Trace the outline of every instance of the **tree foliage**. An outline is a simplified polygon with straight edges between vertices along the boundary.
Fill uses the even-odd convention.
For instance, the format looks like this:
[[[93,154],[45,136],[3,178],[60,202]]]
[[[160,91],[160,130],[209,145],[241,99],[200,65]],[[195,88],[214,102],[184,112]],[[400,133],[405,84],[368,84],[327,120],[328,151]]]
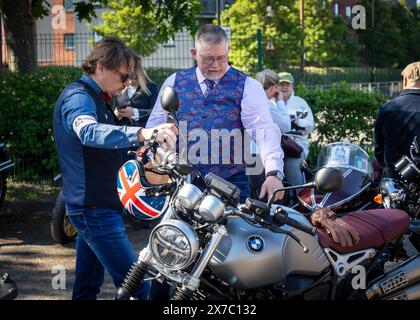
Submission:
[[[282,0],[237,0],[230,8],[222,13],[222,24],[230,27],[232,36],[231,45],[231,61],[246,71],[257,71],[258,53],[257,30],[260,29],[262,34],[262,48],[264,68],[270,68],[276,70],[284,69],[292,65],[299,65],[300,58],[303,51],[302,41],[303,37],[307,64],[326,66],[330,65],[351,66],[355,64],[355,55],[358,49],[357,43],[348,32],[349,26],[339,17],[333,19],[331,7],[333,2],[321,0],[305,0],[304,16],[305,16],[304,30],[302,30],[299,17],[298,1]],[[274,52],[267,51],[267,46],[270,40],[275,48]],[[271,6],[272,10],[271,18],[267,14],[267,6]]]
[[[102,35],[112,35],[124,40],[127,44],[141,55],[146,56],[154,52],[159,44],[164,42],[174,35],[176,31],[180,30],[185,27],[193,34],[196,29],[195,17],[200,12],[201,6],[200,2],[195,0],[183,1],[176,0],[168,2],[156,1],[156,5],[161,9],[157,10],[150,6],[150,1],[128,0],[107,0],[107,6],[112,11],[106,11],[102,13],[103,24],[96,26],[92,29]]]
[[[405,1],[393,1],[375,0],[374,7],[374,25],[372,25],[372,2],[369,0],[362,0],[361,3],[366,9],[366,29],[358,30],[358,38],[361,45],[360,56],[364,58],[367,63],[372,64],[375,59],[375,66],[380,67],[402,68],[410,62],[418,60],[420,56],[420,18],[419,12],[415,9],[411,10],[407,7]]]
[[[343,67],[355,65],[355,57],[358,50],[357,41],[350,35],[348,24],[340,17],[333,17],[332,9],[332,0],[305,0],[305,26],[304,30],[305,36],[305,50],[307,62],[312,65],[325,66],[341,66]]]
[[[257,30],[260,29],[262,34],[262,42],[264,67],[274,68],[278,69],[285,65],[295,62],[301,51],[300,40],[301,32],[298,21],[297,9],[293,0],[262,0],[258,1],[252,0],[237,0],[229,9],[222,12],[221,19],[222,26],[229,26],[231,31],[231,39],[230,44],[231,48],[230,59],[236,66],[247,72],[253,72],[257,71],[258,59],[258,45]],[[270,40],[275,48],[274,52],[267,51],[266,49]],[[272,11],[272,15],[269,19],[267,16],[267,6],[271,5]]]
[[[10,56],[15,58],[16,66],[16,71],[29,72],[34,71],[35,65],[29,61],[33,61],[36,54],[34,39],[35,25],[36,20],[48,15],[51,9],[49,3],[45,0],[0,0],[0,11],[5,23],[5,35],[7,44],[10,50]],[[141,19],[137,14],[136,18],[133,22],[127,12],[122,17],[128,16],[129,20],[125,21],[133,26],[137,24],[143,25],[150,21],[151,17],[158,22],[154,24],[154,32],[157,36],[156,41],[165,41],[177,31],[185,27],[193,31],[196,26],[196,16],[199,12],[201,7],[199,0],[173,0],[169,1],[161,0],[133,0],[131,1],[123,1],[130,4],[130,6],[122,9],[128,11],[131,9],[142,14]],[[91,18],[96,17],[94,5],[99,3],[106,7],[109,5],[116,5],[120,1],[108,0],[82,0],[74,3],[74,10],[79,21],[86,20],[91,22]],[[137,30],[142,31],[138,25]],[[144,36],[140,32],[139,37]],[[153,42],[149,45],[153,48]]]

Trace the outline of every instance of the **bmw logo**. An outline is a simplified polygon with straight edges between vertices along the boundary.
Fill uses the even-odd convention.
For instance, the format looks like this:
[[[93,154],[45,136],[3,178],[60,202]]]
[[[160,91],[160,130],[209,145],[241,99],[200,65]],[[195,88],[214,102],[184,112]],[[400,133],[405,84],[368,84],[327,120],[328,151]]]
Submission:
[[[258,236],[252,236],[248,238],[247,245],[248,249],[253,253],[260,253],[264,248],[264,242],[262,238]]]

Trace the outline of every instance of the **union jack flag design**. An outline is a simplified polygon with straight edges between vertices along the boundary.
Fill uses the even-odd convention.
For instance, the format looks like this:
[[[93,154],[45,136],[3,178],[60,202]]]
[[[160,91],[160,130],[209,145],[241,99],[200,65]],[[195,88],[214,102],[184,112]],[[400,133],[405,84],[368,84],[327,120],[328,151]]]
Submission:
[[[168,204],[168,197],[155,197],[145,196],[145,191],[141,183],[140,178],[139,164],[133,160],[129,160],[119,169],[117,180],[117,188],[119,197],[121,202],[127,211],[132,215],[143,220],[153,220],[159,217],[165,210]]]

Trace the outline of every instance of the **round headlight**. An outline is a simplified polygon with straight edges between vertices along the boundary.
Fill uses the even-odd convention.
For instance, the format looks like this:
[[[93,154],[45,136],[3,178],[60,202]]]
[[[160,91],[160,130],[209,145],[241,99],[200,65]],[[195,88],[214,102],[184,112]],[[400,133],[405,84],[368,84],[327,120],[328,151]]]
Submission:
[[[199,241],[196,232],[185,222],[178,220],[167,220],[155,228],[150,235],[150,245],[152,254],[159,264],[170,270],[177,270],[185,268],[191,264],[195,259],[197,255],[199,247]]]

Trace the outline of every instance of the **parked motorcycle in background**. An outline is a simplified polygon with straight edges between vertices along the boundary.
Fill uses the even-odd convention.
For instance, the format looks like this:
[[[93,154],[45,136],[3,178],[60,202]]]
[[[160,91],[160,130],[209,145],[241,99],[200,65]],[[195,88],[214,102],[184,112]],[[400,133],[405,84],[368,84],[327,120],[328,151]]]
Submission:
[[[385,178],[380,183],[380,193],[375,200],[386,208],[403,210],[408,213],[411,219],[408,242],[412,243],[418,252],[420,251],[420,137],[415,137],[410,147],[409,155],[404,155],[394,164],[397,172],[401,178],[398,181],[397,179]]]
[[[74,228],[69,219],[66,212],[65,205],[62,195],[62,191],[60,190],[55,202],[51,215],[51,219],[50,228],[51,235],[54,241],[60,244],[64,244],[75,240],[77,236],[77,230]],[[61,180],[61,173],[54,177],[54,183],[59,183]]]
[[[352,247],[341,247],[322,229],[315,229],[304,215],[290,208],[273,204],[274,193],[266,203],[248,198],[245,204],[238,204],[240,191],[236,186],[209,172],[204,179],[206,187],[203,191],[188,181],[188,176],[195,168],[190,164],[180,163],[178,154],[173,150],[163,150],[151,139],[148,144],[137,151],[136,159],[126,162],[119,171],[118,188],[120,199],[127,198],[123,185],[129,191],[136,187],[140,196],[169,196],[169,205],[153,217],[162,219],[152,231],[147,246],[140,252],[138,261],[133,264],[116,296],[117,299],[132,299],[147,273],[152,274],[159,281],[169,284],[171,298],[175,300],[204,299],[251,300],[304,299],[420,299],[420,255],[406,260],[385,273],[383,265],[400,257],[387,248],[391,242],[397,242],[408,229],[409,217],[404,211],[393,209],[369,210],[346,215],[343,219],[359,232],[360,242]],[[313,182],[303,185],[278,189],[274,192],[296,188],[315,188],[322,193],[331,193],[340,189],[344,179],[340,171],[330,167],[318,169]],[[170,87],[166,87],[161,98],[163,107],[175,120],[178,103],[176,92]],[[167,183],[157,184],[149,183],[144,163],[148,158],[149,152],[154,171],[171,177]],[[355,268],[364,270],[366,287],[354,287],[353,274]],[[140,197],[124,203],[126,210],[132,210],[133,203],[145,205]],[[155,154],[161,159],[160,164],[154,160]]]
[[[5,199],[5,196],[7,188],[7,178],[9,171],[14,165],[10,157],[10,153],[8,149],[4,143],[0,143],[0,212],[1,214],[1,209]]]
[[[377,207],[374,201],[376,193],[376,187],[374,183],[374,171],[371,158],[362,148],[354,144],[347,142],[334,142],[323,147],[320,151],[317,160],[317,168],[329,167],[337,169],[342,173],[344,178],[343,187],[339,190],[329,193],[323,193],[311,188],[306,188],[298,193],[298,197],[299,205],[293,207],[298,211],[304,213],[311,213],[321,208],[328,207],[338,214],[342,214],[362,210],[371,209]]]
[[[5,144],[0,142],[0,212],[1,214],[1,209],[4,202],[7,188],[7,176],[10,170],[14,165],[10,157],[10,153]],[[10,277],[7,272],[2,275],[0,273],[0,300],[11,300],[16,298],[18,294],[18,289],[16,284]]]

